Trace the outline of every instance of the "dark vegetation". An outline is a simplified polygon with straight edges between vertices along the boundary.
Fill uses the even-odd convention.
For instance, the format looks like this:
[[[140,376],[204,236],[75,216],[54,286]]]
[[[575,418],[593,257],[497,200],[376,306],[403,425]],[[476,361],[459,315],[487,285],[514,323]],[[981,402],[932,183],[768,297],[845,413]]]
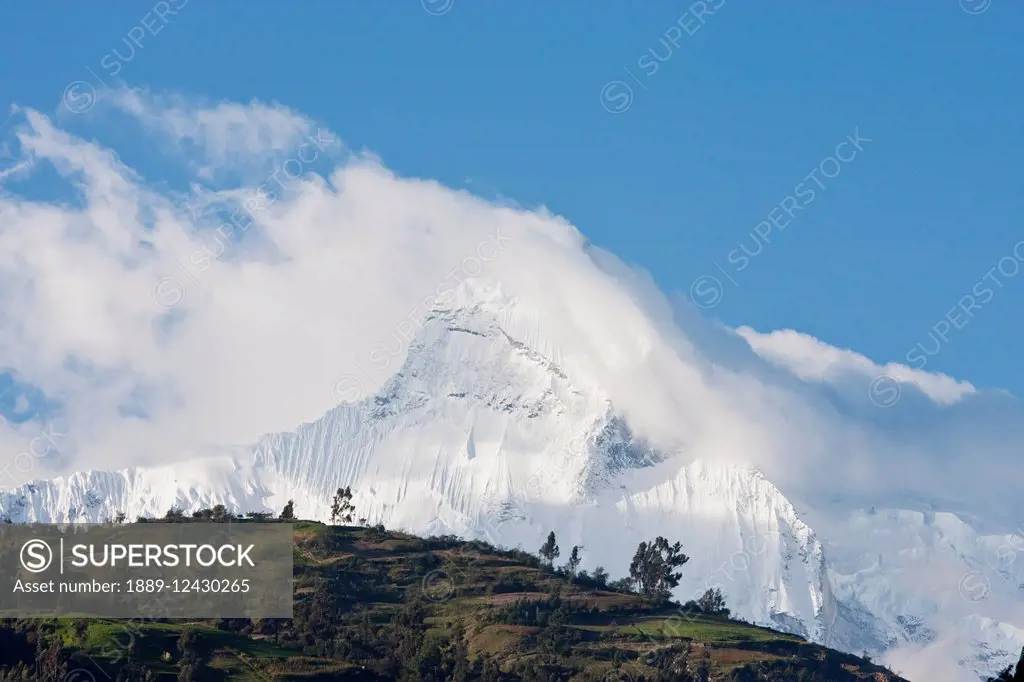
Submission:
[[[902,679],[867,660],[808,643],[801,638],[729,619],[724,595],[716,589],[683,606],[668,600],[681,575],[678,570],[687,560],[679,545],[661,538],[639,545],[628,578],[611,583],[605,570],[579,571],[583,550],[573,546],[564,568],[553,565],[560,553],[553,532],[537,555],[450,536],[421,538],[374,527],[346,527],[299,521],[294,523],[295,607],[292,619],[168,621],[121,621],[97,619],[0,620],[0,682],[34,680],[49,682],[269,680],[312,681],[330,680],[485,681],[626,680],[642,682],[699,680],[841,682],[849,680],[894,681]],[[295,506],[291,501],[277,519],[268,514],[231,515],[222,505],[188,515],[172,509],[163,519],[139,522],[204,522],[273,523],[294,520]],[[352,519],[351,490],[341,489],[335,499],[334,517],[348,523]]]

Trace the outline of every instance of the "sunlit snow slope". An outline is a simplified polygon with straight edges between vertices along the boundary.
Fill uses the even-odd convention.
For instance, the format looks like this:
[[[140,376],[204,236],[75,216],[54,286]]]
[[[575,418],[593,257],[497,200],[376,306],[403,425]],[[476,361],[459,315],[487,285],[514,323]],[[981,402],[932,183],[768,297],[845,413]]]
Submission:
[[[935,642],[937,631],[949,631],[949,607],[962,598],[950,589],[973,564],[996,561],[1002,539],[980,537],[956,516],[903,511],[857,512],[831,525],[828,539],[818,536],[778,488],[751,466],[694,459],[686,450],[660,451],[638,437],[609,394],[594,378],[564,368],[572,350],[554,347],[525,308],[491,290],[487,294],[465,289],[451,309],[431,311],[408,347],[403,365],[371,396],[335,407],[316,421],[289,432],[267,435],[251,447],[189,453],[180,465],[144,470],[85,472],[0,493],[0,512],[14,521],[104,521],[120,510],[130,516],[161,515],[172,506],[188,511],[222,502],[237,511],[278,511],[288,499],[295,499],[299,517],[327,519],[331,495],[340,485],[353,487],[358,518],[423,534],[451,533],[534,550],[553,528],[565,553],[573,543],[583,546],[584,568],[606,567],[614,578],[625,574],[636,543],[660,535],[680,541],[691,558],[676,596],[685,601],[714,586],[724,589],[733,614],[853,652]],[[965,658],[966,666],[988,671],[1008,661],[1024,636],[995,615],[964,617],[953,624],[968,642],[982,642],[984,659]],[[919,578],[949,572],[944,591]],[[1024,579],[1019,570],[1006,582],[1009,598]]]

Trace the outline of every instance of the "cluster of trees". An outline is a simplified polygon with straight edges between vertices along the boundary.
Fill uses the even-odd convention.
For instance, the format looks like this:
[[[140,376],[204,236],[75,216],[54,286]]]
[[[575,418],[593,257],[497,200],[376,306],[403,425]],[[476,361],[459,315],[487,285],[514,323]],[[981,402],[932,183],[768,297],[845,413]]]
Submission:
[[[597,615],[597,606],[588,609],[583,603],[563,599],[559,594],[555,593],[544,599],[520,600],[494,608],[488,615],[488,620],[495,623],[536,627],[547,627],[567,624],[575,616]]]
[[[703,595],[695,602],[689,602],[684,606],[691,607],[695,606],[697,610],[707,613],[727,617],[730,615],[730,611],[726,606],[725,596],[719,588],[712,588],[705,591]]]
[[[659,536],[652,542],[641,542],[630,564],[629,575],[639,592],[656,600],[665,600],[670,597],[672,588],[677,587],[682,576],[676,569],[689,561],[689,557],[682,553],[681,543],[677,541],[672,545],[663,537]]]
[[[607,571],[599,565],[591,576],[585,571],[577,572],[582,560],[579,546],[573,546],[567,563],[559,569],[555,569],[553,561],[561,555],[555,533],[550,531],[545,542],[537,552],[547,566],[583,583],[642,594],[656,602],[668,601],[671,597],[672,590],[679,585],[682,574],[678,569],[689,561],[689,557],[683,553],[681,543],[670,544],[666,538],[659,536],[653,541],[640,543],[631,561],[628,578],[609,583]],[[725,596],[719,588],[709,588],[698,600],[687,602],[685,608],[728,617],[731,611],[726,607]]]
[[[332,500],[331,511],[331,523],[339,523],[348,524],[352,522],[354,518],[355,507],[352,503],[353,495],[351,487],[347,486],[343,488],[339,487],[336,492]],[[284,520],[292,520],[296,519],[293,499],[288,501],[278,518]],[[360,519],[361,522],[365,522],[365,519]]]
[[[162,519],[154,519],[158,521],[173,523],[203,522],[226,523],[239,521],[256,522],[267,522],[275,520],[270,512],[259,512],[251,511],[244,514],[236,514],[232,512],[223,504],[218,504],[210,508],[206,508],[195,511],[188,515],[183,511],[175,507],[168,510]],[[290,500],[279,518],[286,521],[295,517],[285,515],[292,514],[293,504]],[[116,516],[110,520],[115,523],[123,523],[125,519],[123,512],[117,512]],[[151,518],[139,516],[136,520],[137,523],[143,523],[154,522]]]
[[[378,581],[367,579],[364,566],[348,560],[335,563],[322,579],[312,585],[312,594],[297,603],[293,620],[264,624],[262,633],[280,645],[301,650],[308,655],[327,657],[363,666],[367,674],[363,679],[422,680],[431,682],[481,680],[493,682],[503,679],[496,662],[485,657],[470,659],[466,633],[459,623],[440,629],[427,623],[429,602],[418,596],[395,609],[387,622],[373,616],[363,605],[376,599],[394,600],[395,595],[380,593],[385,577],[381,576]]]
[[[19,621],[8,625],[0,623],[0,682],[25,682],[44,679],[63,680],[70,674],[72,662],[61,644],[59,637],[53,632],[26,621]]]
[[[353,495],[351,488],[347,485],[346,487],[337,489],[332,501],[331,510],[331,522],[334,523],[340,522],[346,524],[353,522],[355,508],[352,503]],[[290,499],[285,506],[278,518],[289,521],[296,519],[295,512],[294,501]]]
[[[235,514],[222,504],[217,504],[212,507],[198,510],[188,516],[180,509],[173,507],[166,512],[162,521],[176,523],[195,521],[200,522],[219,522],[223,523],[241,520],[253,522],[266,522],[274,520],[272,513],[251,511],[244,514]],[[352,503],[353,495],[351,488],[347,486],[343,488],[338,488],[332,501],[331,514],[331,523],[350,524],[354,518],[355,507]],[[297,520],[294,500],[289,499],[278,516],[278,520],[287,522]],[[109,521],[120,524],[125,522],[126,515],[118,510]],[[152,519],[140,516],[136,520],[140,523],[150,522]],[[360,519],[361,524],[367,519]]]
[[[553,531],[550,531],[546,541],[541,547],[538,552],[543,561],[546,562],[549,567],[554,568],[554,560],[560,556],[560,549],[556,541],[556,537]],[[574,545],[571,550],[568,561],[562,569],[566,573],[575,578],[579,566],[582,560],[579,546]]]
[[[34,619],[0,621],[0,682],[64,682],[97,679],[92,671],[101,670],[96,661],[67,647],[66,637],[71,636],[78,645],[87,639],[88,620],[76,619],[71,624],[71,632],[62,634],[57,622]],[[197,682],[210,679],[209,658],[209,647],[196,629],[185,628],[177,639],[176,676],[178,682]],[[116,677],[108,675],[111,682],[154,682],[167,679],[167,675],[159,675],[155,670],[136,661],[138,645],[134,637],[123,653],[125,661],[117,670]]]
[[[578,569],[582,562],[581,547],[574,544],[571,550],[566,564],[558,570],[572,578],[582,577],[584,582],[595,580],[603,586],[607,580],[607,573],[603,567],[597,567],[594,576],[590,576],[585,572],[579,573]],[[547,539],[538,552],[542,559],[550,568],[554,569],[554,560],[560,556],[560,550],[553,531],[548,534]]]
[[[178,678],[179,682],[189,682],[200,679],[201,672],[205,667],[207,657],[204,648],[200,644],[200,638],[196,630],[187,627],[181,634],[177,642],[177,649],[179,653],[179,673]]]
[[[340,520],[341,522],[346,524],[352,521],[355,508],[351,503],[352,497],[352,493],[350,487],[346,486],[345,488],[338,488],[332,502],[331,513],[331,522],[335,523]]]

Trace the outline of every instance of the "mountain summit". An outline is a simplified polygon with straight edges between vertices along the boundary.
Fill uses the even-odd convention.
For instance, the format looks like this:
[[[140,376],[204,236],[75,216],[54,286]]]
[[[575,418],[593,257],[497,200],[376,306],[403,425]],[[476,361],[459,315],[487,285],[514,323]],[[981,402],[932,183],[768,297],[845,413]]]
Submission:
[[[670,450],[642,436],[597,376],[586,371],[587,362],[547,337],[531,307],[503,294],[495,282],[468,281],[452,292],[451,305],[426,310],[406,348],[398,335],[369,361],[383,366],[393,358],[396,371],[366,396],[357,395],[294,431],[266,435],[252,445],[191,454],[181,465],[111,471],[89,471],[0,493],[0,512],[15,522],[104,521],[120,511],[130,516],[160,516],[171,507],[189,511],[220,503],[238,511],[276,511],[293,498],[304,516],[327,520],[333,490],[351,485],[358,518],[419,534],[452,534],[533,550],[552,529],[564,546],[581,545],[585,568],[606,567],[613,577],[625,575],[636,544],[658,535],[681,540],[691,558],[675,596],[685,602],[713,586],[723,590],[735,615],[853,653],[935,644],[952,627],[987,647],[988,659],[971,663],[981,670],[997,668],[1019,647],[1024,632],[985,616],[950,621],[941,594],[923,595],[909,587],[919,574],[994,561],[997,539],[981,537],[957,516],[902,510],[849,511],[843,535],[821,537],[788,497],[752,465],[694,457],[683,443]],[[342,378],[339,393],[371,383],[369,374]],[[685,419],[699,425],[699,414]]]

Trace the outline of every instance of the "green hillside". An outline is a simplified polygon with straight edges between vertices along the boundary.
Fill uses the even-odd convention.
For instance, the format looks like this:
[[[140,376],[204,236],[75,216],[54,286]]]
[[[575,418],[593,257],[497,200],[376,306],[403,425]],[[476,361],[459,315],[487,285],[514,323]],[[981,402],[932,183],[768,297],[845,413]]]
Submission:
[[[450,537],[425,539],[378,529],[341,527],[301,521],[295,525],[295,610],[293,619],[129,623],[100,620],[0,621],[0,680],[83,682],[114,680],[526,680],[807,680],[837,682],[848,680],[896,681],[902,678],[863,659],[808,643],[799,637],[651,600],[585,576],[574,580],[547,567],[534,555]]]

